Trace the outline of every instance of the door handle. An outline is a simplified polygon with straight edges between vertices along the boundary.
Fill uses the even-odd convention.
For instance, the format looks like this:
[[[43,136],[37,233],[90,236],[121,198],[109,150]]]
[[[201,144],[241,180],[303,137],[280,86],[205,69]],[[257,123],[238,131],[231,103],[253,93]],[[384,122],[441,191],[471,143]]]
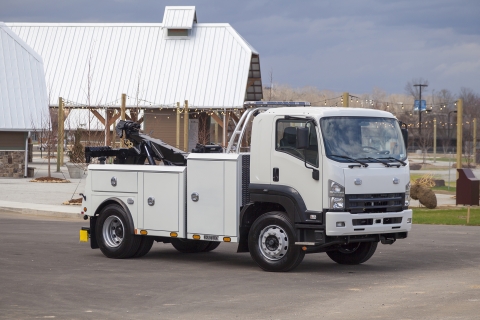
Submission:
[[[279,168],[275,168],[277,167],[273,168],[273,180],[274,182],[278,182],[279,180]]]

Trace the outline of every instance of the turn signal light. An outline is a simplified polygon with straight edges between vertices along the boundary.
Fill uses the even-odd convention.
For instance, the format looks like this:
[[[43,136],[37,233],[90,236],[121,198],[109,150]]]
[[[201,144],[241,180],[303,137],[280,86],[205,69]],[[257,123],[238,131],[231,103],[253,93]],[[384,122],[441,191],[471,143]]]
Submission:
[[[87,212],[87,207],[84,207],[83,210],[85,212]]]
[[[200,240],[201,236],[200,238],[200,235],[195,235],[197,234],[193,235],[193,239],[198,240]]]
[[[141,230],[140,233],[142,235],[147,235],[148,234],[147,230]]]
[[[172,237],[178,237],[178,234],[175,232],[171,232],[170,235]]]
[[[231,238],[229,237],[224,237],[223,240],[225,242],[231,242]]]

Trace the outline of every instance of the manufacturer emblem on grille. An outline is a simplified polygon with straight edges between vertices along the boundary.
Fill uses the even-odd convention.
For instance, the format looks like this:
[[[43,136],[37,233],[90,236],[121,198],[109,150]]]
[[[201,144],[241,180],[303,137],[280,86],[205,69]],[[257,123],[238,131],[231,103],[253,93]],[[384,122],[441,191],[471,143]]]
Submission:
[[[393,179],[393,184],[399,184],[399,179],[395,177]]]

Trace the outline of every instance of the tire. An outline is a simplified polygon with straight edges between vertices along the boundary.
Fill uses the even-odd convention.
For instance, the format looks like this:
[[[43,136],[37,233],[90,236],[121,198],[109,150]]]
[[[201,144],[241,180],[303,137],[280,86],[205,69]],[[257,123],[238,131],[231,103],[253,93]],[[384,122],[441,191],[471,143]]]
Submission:
[[[189,239],[185,239],[171,238],[171,243],[176,250],[183,253],[196,253],[204,251],[208,246],[210,243],[209,241],[193,240]]]
[[[121,206],[117,204],[111,204],[103,208],[97,220],[96,231],[96,238],[98,242],[98,245],[103,254],[109,258],[123,259],[133,257],[138,250],[141,243],[142,237],[134,235],[134,227],[129,216]]]
[[[363,263],[370,259],[374,254],[378,244],[378,242],[361,242],[357,243],[354,243],[342,246],[342,247],[336,250],[326,252],[329,257],[338,264],[355,265]]]
[[[133,256],[133,258],[137,258],[142,257],[148,253],[153,245],[154,240],[153,237],[141,236],[141,241],[139,247],[137,251]]]
[[[209,252],[214,250],[219,246],[221,242],[215,241],[210,241],[206,248],[201,252]]]
[[[284,212],[269,212],[256,219],[249,232],[248,241],[249,250],[252,258],[263,270],[267,271],[282,272],[291,270],[300,264],[304,257],[305,253],[300,246],[295,246],[295,234],[294,227]]]

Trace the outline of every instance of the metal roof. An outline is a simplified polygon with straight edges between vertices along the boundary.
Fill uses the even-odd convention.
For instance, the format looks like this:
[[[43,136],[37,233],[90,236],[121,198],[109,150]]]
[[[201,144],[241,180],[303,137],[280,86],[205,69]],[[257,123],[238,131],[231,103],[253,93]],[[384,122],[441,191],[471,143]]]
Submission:
[[[0,131],[28,131],[42,127],[42,115],[46,121],[48,118],[48,101],[43,63],[41,57],[4,24],[0,22]]]
[[[192,29],[193,22],[197,23],[195,8],[194,6],[166,6],[164,14],[163,22],[164,28],[188,29]]]
[[[190,108],[241,108],[245,99],[252,100],[261,100],[262,92],[258,52],[249,44],[228,24],[193,24],[188,37],[168,37],[164,24],[91,24],[73,23],[69,24],[41,23],[7,23],[13,30],[42,56],[45,62],[47,85],[51,106],[57,106],[59,95],[73,104],[107,107],[120,104],[121,93],[128,94],[127,105],[137,105],[141,107],[174,106],[178,101],[183,105],[184,100],[188,100]],[[165,17],[169,19],[170,14],[179,10],[166,10]]]

